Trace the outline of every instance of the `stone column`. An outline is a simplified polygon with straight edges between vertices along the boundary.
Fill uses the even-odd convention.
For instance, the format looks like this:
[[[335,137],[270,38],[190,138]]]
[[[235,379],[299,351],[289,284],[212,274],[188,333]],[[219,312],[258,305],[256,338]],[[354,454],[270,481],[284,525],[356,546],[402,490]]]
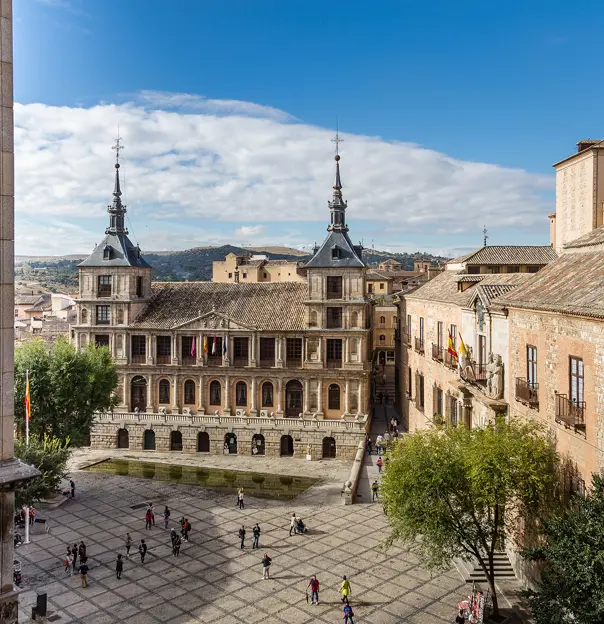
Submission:
[[[205,356],[203,348],[203,334],[199,333],[196,338],[197,338],[196,351],[196,364],[199,366],[203,366],[205,362],[204,361],[204,356]]]
[[[223,413],[229,412],[230,398],[230,381],[228,376],[226,376],[224,384],[223,405]]]
[[[152,375],[146,375],[147,383],[147,408],[146,406],[147,413],[153,413],[155,409],[154,398],[156,390],[155,385],[157,379]]]
[[[344,409],[344,413],[347,414],[349,413],[349,400],[350,388],[350,384],[349,380],[346,380],[345,385]]]
[[[179,340],[180,336],[177,334],[172,334],[172,342],[171,355],[172,365],[177,365],[180,363],[181,355],[179,351]]]
[[[130,388],[129,377],[127,374],[123,374],[123,392],[122,403],[128,413],[130,410]]]
[[[146,359],[148,365],[153,365],[155,360],[156,352],[156,342],[155,335],[146,334]]]
[[[277,411],[278,413],[282,412],[282,380],[278,378],[277,383]]]
[[[362,392],[364,380],[362,378],[360,381],[359,379],[358,394],[358,408],[357,410],[358,414],[364,414],[365,412],[362,401],[363,399],[363,394]]]
[[[309,411],[309,399],[310,387],[310,383],[308,379],[305,379],[304,382],[303,406],[303,414],[307,414]]]
[[[174,375],[172,382],[172,411],[176,411],[180,403],[180,399],[179,392],[180,388],[179,379],[178,375]]]
[[[344,337],[344,363],[348,363],[349,359],[349,341],[348,337]]]
[[[13,589],[13,556],[14,490],[19,483],[38,475],[38,471],[15,460],[13,455],[14,421],[13,373],[14,367],[14,183],[13,132],[12,0],[3,0],[0,5],[0,309],[0,478],[3,485],[0,496],[0,623],[11,624],[18,621],[18,596]]]
[[[205,412],[205,379],[203,375],[200,375],[199,380],[198,404],[198,411],[202,411]]]
[[[323,383],[322,379],[318,379],[317,397],[317,401],[318,413],[321,414],[323,413]]]
[[[277,359],[276,366],[281,368],[284,366],[283,357],[283,340],[281,336],[278,336],[274,339],[276,339],[277,345]]]
[[[256,416],[257,412],[257,381],[256,377],[252,377],[251,389],[250,416]]]

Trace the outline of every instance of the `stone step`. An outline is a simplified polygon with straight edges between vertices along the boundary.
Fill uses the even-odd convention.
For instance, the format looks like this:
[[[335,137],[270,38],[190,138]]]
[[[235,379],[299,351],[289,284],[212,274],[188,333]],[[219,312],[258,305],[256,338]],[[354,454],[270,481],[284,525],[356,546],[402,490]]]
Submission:
[[[460,559],[456,559],[454,563],[457,569],[466,583],[480,582],[486,582],[486,577],[482,569],[472,561],[470,562]],[[514,579],[517,577],[506,553],[499,552],[494,554],[494,575],[495,579]]]

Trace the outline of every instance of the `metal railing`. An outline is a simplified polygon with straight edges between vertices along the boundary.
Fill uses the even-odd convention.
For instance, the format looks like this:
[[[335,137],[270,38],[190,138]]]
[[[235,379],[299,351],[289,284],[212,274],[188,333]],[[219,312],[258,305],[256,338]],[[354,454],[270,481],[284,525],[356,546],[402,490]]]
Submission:
[[[458,365],[457,362],[448,350],[447,348],[445,351],[444,349],[444,365],[452,369],[456,369]]]
[[[144,354],[132,354],[131,357],[131,363],[136,364],[142,364],[146,363],[146,355]]]
[[[342,368],[342,359],[327,359],[326,362],[327,368]]]
[[[182,355],[181,360],[183,365],[195,365],[196,363],[196,356],[186,355]]]
[[[171,364],[172,359],[170,355],[157,355],[156,358],[156,364],[161,365]]]
[[[556,420],[560,421],[569,427],[573,427],[576,429],[585,429],[585,409],[586,405],[584,401],[578,401],[569,399],[565,394],[556,394]]]
[[[424,340],[418,337],[415,337],[415,350],[423,355],[424,351]]]
[[[515,395],[516,400],[521,402],[530,406],[538,406],[539,402],[538,391],[538,383],[528,382],[526,378],[516,378]]]
[[[233,362],[233,366],[238,367],[245,367],[249,365],[249,358],[247,357],[234,357]]]
[[[432,358],[435,360],[439,361],[443,361],[443,347],[435,343],[432,343]]]

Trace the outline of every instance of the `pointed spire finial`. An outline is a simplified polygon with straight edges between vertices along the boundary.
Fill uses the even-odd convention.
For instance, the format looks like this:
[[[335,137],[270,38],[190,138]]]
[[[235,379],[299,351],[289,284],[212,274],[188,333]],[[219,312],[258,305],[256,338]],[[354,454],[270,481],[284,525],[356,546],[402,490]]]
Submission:
[[[116,151],[116,163],[118,169],[119,167],[119,155],[121,150],[125,149],[125,146],[121,145],[122,139],[119,134],[119,125],[118,127],[118,135],[116,139],[115,140],[115,145],[112,146],[112,149]]]
[[[112,204],[108,206],[108,212],[110,215],[110,225],[106,230],[106,234],[128,234],[125,224],[125,218],[126,208],[121,201],[121,191],[119,175],[119,167],[120,169],[119,159],[120,151],[125,148],[121,143],[122,139],[119,135],[119,125],[118,127],[118,136],[115,140],[115,145],[111,147],[116,151],[115,179]]]
[[[486,247],[488,238],[489,238],[487,234],[488,231],[485,224],[483,227],[483,237],[484,247]]]
[[[347,202],[343,200],[342,193],[342,186],[339,163],[340,159],[339,150],[339,144],[344,141],[339,134],[339,127],[338,120],[336,120],[336,136],[331,140],[335,145],[335,149],[336,173],[334,186],[333,199],[329,204],[331,215],[331,222],[327,230],[332,230],[347,231],[347,227],[345,221],[345,211]]]

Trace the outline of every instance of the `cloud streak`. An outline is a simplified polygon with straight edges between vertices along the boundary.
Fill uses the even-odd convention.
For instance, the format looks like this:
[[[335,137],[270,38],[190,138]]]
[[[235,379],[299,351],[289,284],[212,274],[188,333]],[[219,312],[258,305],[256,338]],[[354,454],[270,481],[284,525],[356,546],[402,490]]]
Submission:
[[[131,102],[84,107],[58,107],[41,104],[15,104],[17,228],[17,251],[31,253],[31,231],[24,232],[24,223],[33,224],[42,233],[46,227],[54,228],[52,241],[40,234],[39,253],[50,253],[50,245],[74,252],[86,249],[102,235],[112,188],[112,143],[118,124],[126,146],[121,173],[125,201],[143,248],[156,248],[157,237],[151,233],[163,233],[165,240],[197,232],[233,242],[264,233],[274,243],[302,244],[322,237],[328,216],[327,204],[333,182],[332,130],[293,121],[286,113],[252,103],[212,100],[189,94],[169,94],[147,91]],[[348,219],[355,223],[354,238],[387,231],[389,241],[409,240],[415,232],[432,232],[433,247],[450,246],[451,231],[462,234],[483,226],[523,228],[527,231],[542,223],[552,207],[547,197],[554,187],[553,177],[490,164],[458,160],[411,143],[389,142],[377,137],[346,134],[341,164],[345,198],[349,201]],[[76,238],[59,223],[76,223],[83,237]]]

